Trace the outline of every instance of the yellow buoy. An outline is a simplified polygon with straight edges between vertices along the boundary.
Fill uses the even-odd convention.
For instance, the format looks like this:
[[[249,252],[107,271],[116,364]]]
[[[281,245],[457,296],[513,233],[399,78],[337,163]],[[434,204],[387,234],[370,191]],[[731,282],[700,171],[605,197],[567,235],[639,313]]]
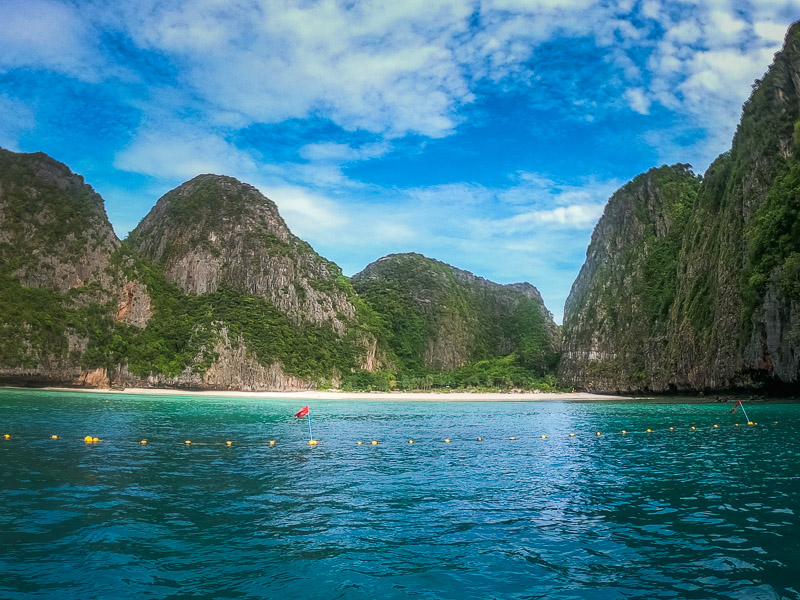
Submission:
[[[357,441],[357,445],[363,445],[363,441]]]
[[[93,437],[92,440],[93,443],[98,443],[100,441],[99,438],[95,437]]]
[[[597,432],[596,433],[597,436],[601,436],[603,434],[599,431]]]
[[[623,434],[625,434],[628,432],[625,430],[621,430],[622,435]]]
[[[147,443],[148,443],[146,439],[144,439],[139,442],[140,445],[147,445]]]
[[[738,427],[739,427],[739,423],[735,423],[735,426]]]
[[[413,439],[409,439],[408,442],[408,444],[413,444],[414,442],[414,440]]]
[[[647,430],[646,428],[646,432],[648,433],[651,433],[652,431],[652,430],[648,428]]]
[[[670,427],[669,429],[670,431],[674,431],[675,428],[674,427]]]
[[[50,435],[51,439],[56,440],[58,439],[58,435]]]
[[[274,446],[276,445],[276,441],[274,440],[270,440],[269,443],[270,446]]]
[[[3,438],[4,437],[6,439],[10,439],[10,434],[4,434]]]
[[[190,445],[192,442],[190,440],[186,440],[185,443],[186,445]]]
[[[714,428],[718,428],[719,426],[718,424],[714,424],[713,426]]]
[[[87,443],[92,443],[93,439],[93,437],[88,435],[84,437],[84,442]]]
[[[691,427],[692,430],[696,430],[696,427],[694,426]]]
[[[750,421],[748,421],[748,425],[754,425],[754,422]]]
[[[226,441],[226,445],[228,446],[232,446],[232,443],[234,442],[230,441]]]
[[[451,440],[449,438],[445,438],[444,441],[446,443],[451,443]]]
[[[541,434],[541,439],[547,439],[547,436],[543,434],[542,436]]]
[[[512,436],[513,437],[509,437],[509,440],[516,440],[516,437]]]
[[[575,434],[574,433],[570,433],[569,436],[570,437],[575,437]]]
[[[313,446],[319,445],[318,444],[318,440],[311,439],[310,441],[309,439],[308,445]]]
[[[482,437],[478,437],[477,440],[478,441],[483,441],[483,438]]]
[[[371,443],[373,445],[378,445],[379,442],[376,440],[372,440]]]

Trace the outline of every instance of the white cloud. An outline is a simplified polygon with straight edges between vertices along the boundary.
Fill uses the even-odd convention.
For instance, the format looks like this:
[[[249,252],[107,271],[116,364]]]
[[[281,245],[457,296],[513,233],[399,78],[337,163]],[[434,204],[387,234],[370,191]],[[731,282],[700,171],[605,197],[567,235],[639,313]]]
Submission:
[[[27,130],[32,129],[35,123],[35,117],[31,108],[21,101],[4,94],[0,94],[0,147],[14,151],[19,151],[18,142],[19,137]]]
[[[657,20],[661,17],[661,13],[662,9],[660,3],[654,0],[648,0],[643,2],[641,6],[641,13],[644,17]]]
[[[131,36],[143,47],[181,57],[184,81],[208,102],[257,122],[272,122],[322,112],[347,129],[365,129],[389,136],[415,132],[436,138],[450,133],[455,125],[458,105],[471,100],[466,80],[449,46],[455,34],[467,30],[471,6],[457,0],[433,3],[411,2],[380,2],[343,7],[332,0],[309,4],[287,1],[254,2],[250,11],[240,10],[209,0],[204,2],[155,4],[147,11],[137,6],[125,22]]]
[[[342,207],[332,200],[322,195],[312,193],[303,188],[292,186],[281,186],[257,185],[263,194],[275,202],[278,206],[281,214],[293,232],[302,238],[324,236],[330,233],[345,230],[352,224]]]
[[[778,44],[783,42],[787,29],[785,23],[768,21],[758,21],[753,24],[753,26],[755,33],[769,44]]]
[[[255,163],[248,154],[236,148],[219,136],[185,127],[166,131],[155,128],[145,131],[134,139],[132,143],[116,155],[114,163],[116,168],[171,180],[185,180],[204,173],[224,174],[240,178],[256,171]]]
[[[311,161],[318,162],[328,162],[341,163],[358,161],[381,156],[388,152],[390,148],[388,144],[384,143],[379,143],[367,144],[357,147],[346,144],[327,142],[322,142],[318,143],[308,144],[299,149],[299,154],[301,158]]]
[[[546,225],[576,229],[592,228],[602,213],[605,203],[600,204],[578,204],[542,210],[533,210],[505,219],[495,221],[492,225],[495,231],[501,230],[511,234],[516,234],[522,232],[530,232],[539,226]]]
[[[645,115],[649,114],[649,110],[651,105],[651,100],[645,96],[644,90],[640,88],[630,88],[625,92],[625,96],[632,110],[640,114]]]
[[[99,77],[101,59],[90,49],[96,37],[90,26],[74,7],[68,4],[45,0],[0,0],[0,68],[42,67],[88,81],[96,81]]]

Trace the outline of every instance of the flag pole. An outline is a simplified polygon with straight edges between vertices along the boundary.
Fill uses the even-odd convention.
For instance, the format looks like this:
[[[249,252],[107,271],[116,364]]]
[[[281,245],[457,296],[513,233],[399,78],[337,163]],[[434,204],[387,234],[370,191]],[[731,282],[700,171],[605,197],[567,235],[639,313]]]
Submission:
[[[743,404],[740,400],[739,403],[739,404],[742,408],[744,414],[748,422],[749,425],[750,421]]]

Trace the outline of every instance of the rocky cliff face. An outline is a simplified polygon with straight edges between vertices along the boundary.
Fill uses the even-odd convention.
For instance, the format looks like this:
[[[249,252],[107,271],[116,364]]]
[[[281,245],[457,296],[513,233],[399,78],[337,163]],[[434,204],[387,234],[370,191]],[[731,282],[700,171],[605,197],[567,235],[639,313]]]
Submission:
[[[695,201],[700,182],[688,165],[675,165],[652,170],[636,178],[613,195],[594,231],[585,262],[566,302],[563,329],[564,343],[559,375],[565,385],[599,391],[631,391],[646,388],[664,389],[669,383],[675,366],[670,363],[668,349],[669,314],[675,297],[679,255],[686,224]]]
[[[430,368],[440,370],[453,369],[474,361],[518,353],[524,365],[542,374],[555,365],[558,350],[560,334],[535,287],[529,284],[500,285],[451,266],[418,254],[393,254],[375,261],[353,277],[353,284],[358,292],[384,320],[389,335],[388,344],[405,369]]]
[[[357,312],[348,298],[349,285],[337,266],[318,255],[309,245],[292,234],[279,214],[276,205],[251,186],[226,176],[200,175],[163,196],[130,236],[129,241],[134,249],[164,266],[167,279],[188,293],[199,294],[214,292],[221,288],[229,288],[245,294],[264,297],[296,324],[307,322],[330,325],[341,334]]]
[[[316,387],[320,381],[339,384],[354,373],[379,369],[381,353],[365,319],[365,307],[337,266],[323,258],[289,232],[273,204],[251,187],[227,177],[200,176],[163,197],[134,233],[130,242],[119,243],[107,219],[101,198],[65,166],[41,154],[23,155],[0,151],[0,281],[0,380],[17,383],[105,386],[158,386],[242,390],[296,390]]]
[[[595,248],[625,237],[623,220],[599,224],[584,268],[569,297],[565,319],[565,344],[569,355],[562,371],[564,379],[590,389],[605,391],[651,389],[660,391],[747,388],[790,389],[800,378],[800,120],[800,27],[796,23],[788,32],[784,48],[745,104],[731,150],[718,158],[707,170],[686,222],[677,255],[674,288],[665,326],[654,329],[635,311],[630,319],[607,322],[592,313],[601,310],[593,295],[598,288],[607,287],[609,295],[621,297],[638,285],[645,290],[653,281],[634,271],[626,284],[607,277],[602,269],[592,265]],[[634,336],[647,335],[653,330],[655,337],[646,343],[643,369],[631,358],[629,349],[637,346]],[[640,238],[632,237],[627,251],[643,252]],[[622,374],[603,376],[604,363],[623,370]],[[611,259],[626,261],[621,250]]]
[[[117,323],[144,325],[149,317],[147,292],[139,282],[126,280],[114,260],[120,244],[107,218],[102,198],[78,175],[72,173],[68,167],[41,153],[21,154],[0,150],[0,340],[0,379],[17,382],[32,381],[51,384],[94,383],[94,364],[104,360],[100,339],[109,335],[114,326],[114,309],[124,306],[117,315]]]
[[[20,154],[0,149],[0,266],[4,272],[14,274],[24,286],[56,288],[62,292],[100,282],[105,288],[111,283],[106,272],[112,255],[119,244],[105,213],[103,200],[79,175],[73,174],[67,166],[54,160],[43,153]]]

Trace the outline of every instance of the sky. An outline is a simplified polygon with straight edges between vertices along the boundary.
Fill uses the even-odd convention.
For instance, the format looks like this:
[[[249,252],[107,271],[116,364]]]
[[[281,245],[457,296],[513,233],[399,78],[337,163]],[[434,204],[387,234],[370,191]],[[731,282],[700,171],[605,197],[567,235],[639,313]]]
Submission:
[[[385,0],[129,0],[0,0],[0,146],[18,152],[42,151],[67,164],[101,194],[118,237],[124,238],[165,192],[201,173],[226,174],[253,185],[277,204],[290,229],[350,275],[387,253],[416,251],[500,283],[528,281],[538,288],[559,323],[565,299],[581,266],[595,224],[611,194],[639,173],[663,164],[690,163],[700,175],[717,155],[727,150],[754,80],[764,74],[782,44],[788,26],[800,17],[800,0]]]

